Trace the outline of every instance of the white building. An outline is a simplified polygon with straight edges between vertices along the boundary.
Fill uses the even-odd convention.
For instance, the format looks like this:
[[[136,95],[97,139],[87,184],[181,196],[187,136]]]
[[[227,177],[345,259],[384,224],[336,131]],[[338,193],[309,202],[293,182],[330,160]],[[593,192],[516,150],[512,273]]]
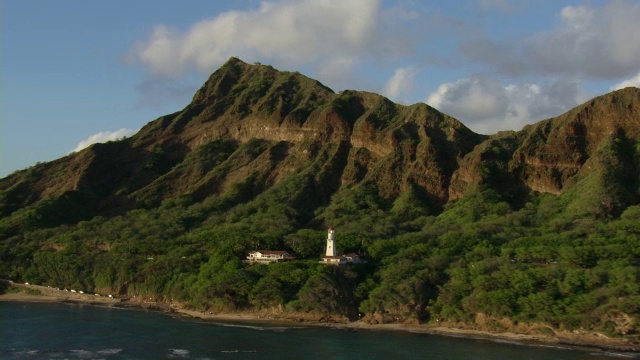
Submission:
[[[344,265],[348,263],[358,263],[362,262],[360,258],[357,254],[353,253],[348,254],[344,255],[336,255],[335,238],[335,231],[333,227],[329,227],[328,231],[326,243],[326,251],[325,255],[320,262],[325,264],[332,265]]]
[[[324,256],[321,262],[325,264],[332,265],[343,265],[347,264],[347,258],[343,256]]]
[[[359,263],[363,262],[358,254],[353,253],[343,255],[343,257],[346,258],[346,261],[352,263]]]
[[[295,259],[295,257],[285,251],[265,250],[256,250],[249,253],[246,259],[250,262],[261,263],[267,263],[275,262],[290,261]]]

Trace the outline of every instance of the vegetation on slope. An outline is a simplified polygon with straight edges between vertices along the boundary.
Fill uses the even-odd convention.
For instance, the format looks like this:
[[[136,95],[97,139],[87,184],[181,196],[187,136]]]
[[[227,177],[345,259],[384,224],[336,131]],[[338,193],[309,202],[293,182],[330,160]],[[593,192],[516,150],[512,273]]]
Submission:
[[[14,279],[58,287],[180,301],[204,310],[227,311],[252,308],[310,312],[355,318],[359,312],[376,321],[455,321],[473,323],[479,313],[493,319],[509,318],[519,322],[540,322],[559,329],[594,329],[611,335],[636,334],[640,302],[640,206],[630,206],[617,218],[599,217],[597,213],[579,217],[566,214],[562,199],[549,194],[534,197],[520,209],[513,209],[492,189],[486,187],[450,205],[438,217],[428,216],[410,193],[404,194],[395,204],[382,202],[374,188],[360,188],[318,211],[318,215],[331,223],[301,224],[300,199],[309,183],[303,175],[289,179],[248,201],[246,192],[232,188],[219,197],[193,203],[188,199],[167,201],[157,208],[136,210],[111,218],[97,217],[74,225],[29,230],[4,240],[0,248],[0,272]],[[325,226],[336,222],[339,251],[365,253],[369,263],[338,268],[317,263],[324,247]],[[242,263],[247,251],[257,248],[286,249],[298,255],[298,261],[263,266]]]

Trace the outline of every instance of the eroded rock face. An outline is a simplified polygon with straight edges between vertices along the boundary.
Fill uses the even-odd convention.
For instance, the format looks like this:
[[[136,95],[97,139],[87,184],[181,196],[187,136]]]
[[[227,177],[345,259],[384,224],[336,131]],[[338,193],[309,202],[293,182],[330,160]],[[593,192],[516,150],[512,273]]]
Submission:
[[[461,197],[465,192],[482,184],[503,181],[506,187],[517,187],[531,191],[559,194],[568,186],[573,185],[576,176],[585,176],[605,166],[599,154],[613,142],[632,144],[640,140],[640,88],[627,88],[594,99],[558,117],[527,126],[522,131],[497,134],[479,145],[460,162],[460,166],[453,175],[449,195],[451,199]],[[630,164],[631,177],[638,177],[637,165]]]
[[[341,168],[333,171],[345,186],[353,185],[361,181],[375,183],[386,198],[395,196],[410,184],[422,187],[440,205],[448,200],[447,188],[458,160],[486,137],[473,133],[458,121],[424,104],[400,106],[377,94],[354,91],[346,91],[336,94],[316,81],[297,74],[279,72],[269,67],[249,65],[232,58],[207,81],[194,97],[193,102],[171,120],[160,119],[144,128],[134,139],[136,144],[150,148],[158,143],[147,144],[145,139],[164,138],[169,142],[180,142],[192,150],[214,139],[230,138],[242,143],[255,139],[288,143],[299,162],[287,162],[287,169],[292,172],[300,171],[310,156],[318,156],[318,149],[331,145],[345,147],[351,150],[339,153]],[[144,134],[157,133],[154,137]]]
[[[9,213],[23,206],[65,196],[85,204],[93,212],[112,212],[142,205],[150,206],[165,199],[188,195],[201,198],[222,193],[249,178],[254,192],[262,191],[293,174],[306,173],[314,176],[316,195],[327,201],[335,192],[361,184],[373,184],[383,198],[392,200],[407,189],[416,189],[437,207],[487,184],[513,196],[531,191],[559,194],[579,176],[584,176],[602,164],[605,158],[599,155],[613,140],[632,145],[640,139],[640,89],[629,88],[596,98],[558,117],[531,125],[518,132],[505,132],[490,136],[475,134],[458,121],[424,104],[398,105],[377,94],[355,91],[334,92],[317,81],[297,73],[281,72],[268,66],[247,64],[232,57],[206,81],[183,110],[151,121],[131,138],[122,141],[96,145],[52,162],[38,165],[0,180],[0,187],[9,201],[2,211]],[[638,164],[629,169],[637,177]]]

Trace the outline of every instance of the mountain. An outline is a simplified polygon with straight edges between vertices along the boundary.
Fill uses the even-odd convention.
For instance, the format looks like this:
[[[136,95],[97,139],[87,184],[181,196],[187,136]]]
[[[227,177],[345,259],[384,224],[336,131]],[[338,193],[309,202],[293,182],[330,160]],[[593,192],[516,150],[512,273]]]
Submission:
[[[638,167],[632,158],[627,158],[639,137],[638,88],[627,88],[596,98],[558,117],[531,125],[518,132],[504,132],[491,136],[476,135],[458,121],[424,104],[401,106],[377,94],[348,90],[337,94],[323,85],[298,73],[280,72],[269,66],[247,64],[233,57],[205,82],[185,109],[150,122],[131,138],[122,141],[96,145],[58,160],[15,173],[0,181],[3,197],[0,213],[6,216],[16,210],[44,200],[82,204],[84,214],[112,214],[138,207],[154,206],[169,198],[192,196],[199,200],[220,194],[253,172],[256,194],[292,174],[306,171],[315,176],[315,206],[325,205],[333,193],[362,184],[373,184],[384,199],[391,200],[410,187],[417,189],[435,214],[450,200],[459,198],[479,185],[491,182],[509,194],[520,198],[530,191],[558,194],[581,178],[615,163],[618,168],[606,170],[607,174],[632,174],[623,191],[610,200],[611,204],[628,205],[636,201]],[[236,155],[236,163],[219,166],[240,147],[253,142],[265,143],[264,152]],[[309,162],[326,156],[326,162],[309,168]],[[606,157],[602,149],[612,147],[618,150]]]
[[[386,199],[392,199],[410,186],[418,187],[436,209],[448,201],[449,182],[459,160],[487,137],[475,134],[458,121],[424,104],[408,106],[398,105],[379,95],[355,91],[345,91],[338,94],[316,81],[297,73],[280,72],[269,66],[247,64],[232,57],[205,82],[185,109],[150,122],[132,137],[123,141],[98,144],[50,163],[40,164],[1,180],[0,185],[5,198],[0,212],[6,216],[18,209],[45,200],[82,203],[92,215],[118,213],[132,208],[154,206],[169,198],[192,196],[198,200],[218,195],[253,174],[254,194],[259,193],[292,174],[301,172],[313,177],[315,206],[324,205],[335,192],[361,184],[375,184]],[[252,146],[254,151],[240,151]]]
[[[592,99],[560,116],[529,125],[519,132],[503,132],[490,137],[465,157],[454,175],[450,189],[450,197],[460,197],[467,191],[484,183],[493,184],[512,195],[528,193],[532,191],[561,195],[576,188],[585,187],[591,192],[602,190],[593,200],[600,201],[603,214],[617,211],[638,202],[639,179],[638,144],[640,137],[640,89],[631,87]]]
[[[633,149],[640,138],[638,88],[627,88],[594,99],[558,117],[530,125],[517,132],[504,132],[491,136],[475,134],[458,121],[424,104],[398,105],[377,94],[348,90],[337,94],[317,81],[297,73],[281,72],[269,66],[247,64],[236,58],[232,58],[206,81],[184,110],[153,120],[128,140],[96,145],[58,160],[15,173],[0,181],[3,197],[0,213],[6,216],[16,210],[45,200],[79,204],[92,215],[120,213],[133,208],[155,206],[170,198],[192,196],[197,200],[221,194],[253,174],[252,193],[258,194],[291,174],[307,172],[314,177],[314,207],[326,205],[333,194],[343,189],[369,184],[375,187],[384,199],[391,201],[409,188],[415,188],[436,215],[446,203],[486,183],[494,185],[508,196],[520,199],[532,191],[559,194],[584,177],[614,177],[625,173],[626,183],[608,199],[607,212],[637,202],[639,168],[633,157]],[[236,150],[257,142],[266,148],[240,155]],[[324,158],[324,163],[309,167],[309,163]],[[232,165],[226,160],[231,154],[236,160]],[[613,161],[616,168],[606,168]]]
[[[337,93],[309,77],[231,58],[208,78],[183,110],[153,120],[130,138],[92,146],[49,163],[42,163],[0,179],[0,272],[14,279],[104,292],[178,299],[191,307],[223,310],[252,308],[350,317],[364,312],[368,321],[450,321],[478,326],[504,318],[554,329],[596,329],[621,336],[636,334],[640,299],[640,227],[640,88],[626,88],[593,99],[561,115],[515,130],[488,136],[474,133],[459,121],[425,104],[399,105],[375,93],[347,90]],[[370,260],[365,264],[345,269],[323,267],[316,262],[324,247],[323,227],[336,227],[339,251],[356,251]],[[257,247],[291,251],[299,261],[269,266],[267,270],[241,264],[247,250]]]

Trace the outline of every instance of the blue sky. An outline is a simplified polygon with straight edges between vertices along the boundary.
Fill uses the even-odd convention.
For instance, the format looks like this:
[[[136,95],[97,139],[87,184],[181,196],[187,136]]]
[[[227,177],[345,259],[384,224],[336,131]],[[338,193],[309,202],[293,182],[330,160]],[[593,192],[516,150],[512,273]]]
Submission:
[[[476,132],[491,134],[501,130],[518,130],[527,124],[555,116],[588,99],[625,86],[640,86],[640,2],[632,0],[605,1],[485,0],[435,1],[338,0],[190,1],[186,3],[153,0],[94,2],[85,1],[3,0],[0,9],[0,177],[40,162],[56,159],[92,143],[131,135],[154,118],[183,108],[208,76],[233,55],[249,63],[260,62],[285,71],[297,71],[319,80],[336,91],[351,89],[378,92],[401,104],[425,102],[457,118]]]

